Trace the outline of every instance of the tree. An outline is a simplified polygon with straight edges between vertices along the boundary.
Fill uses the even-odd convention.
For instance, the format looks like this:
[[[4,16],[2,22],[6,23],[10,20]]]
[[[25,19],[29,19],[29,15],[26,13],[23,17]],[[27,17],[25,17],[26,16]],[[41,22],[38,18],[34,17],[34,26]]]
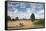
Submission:
[[[5,20],[6,18],[5,25],[6,31],[8,26],[7,25],[8,21],[11,21],[11,17],[10,16],[6,16]]]
[[[16,20],[18,20],[18,17],[16,17]]]
[[[32,12],[31,19],[33,22],[35,20],[35,16]]]
[[[14,18],[12,18],[12,21],[14,21]]]
[[[11,20],[11,17],[9,16],[7,16],[7,20]]]
[[[22,19],[25,20],[25,18]]]

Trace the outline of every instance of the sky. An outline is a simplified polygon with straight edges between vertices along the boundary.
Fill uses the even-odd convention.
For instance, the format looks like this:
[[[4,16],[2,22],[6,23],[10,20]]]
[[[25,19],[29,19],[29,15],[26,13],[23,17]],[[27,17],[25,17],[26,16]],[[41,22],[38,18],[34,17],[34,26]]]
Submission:
[[[18,17],[20,19],[24,19],[22,18],[29,19],[30,19],[31,14],[34,13],[36,19],[43,19],[44,17],[44,4],[40,3],[26,3],[22,2],[24,3],[20,2],[8,2],[8,6],[7,4],[8,8],[7,11],[8,9],[8,16],[12,17],[10,18],[14,18]]]

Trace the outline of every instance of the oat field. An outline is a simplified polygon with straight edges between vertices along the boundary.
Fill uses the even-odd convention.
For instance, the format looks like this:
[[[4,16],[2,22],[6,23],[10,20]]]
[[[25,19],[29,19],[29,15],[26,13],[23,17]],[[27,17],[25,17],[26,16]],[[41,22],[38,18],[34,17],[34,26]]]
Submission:
[[[8,21],[8,29],[17,29],[28,28],[32,28],[32,21],[30,20],[20,20],[16,21]]]

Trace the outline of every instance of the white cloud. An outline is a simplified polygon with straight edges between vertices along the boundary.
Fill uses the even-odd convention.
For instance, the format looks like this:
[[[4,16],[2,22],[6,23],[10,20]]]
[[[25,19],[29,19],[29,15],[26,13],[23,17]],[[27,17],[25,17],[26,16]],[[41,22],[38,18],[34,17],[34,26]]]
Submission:
[[[18,9],[13,9],[15,10],[14,13],[17,13],[18,11]]]
[[[37,14],[35,14],[36,19],[44,18],[44,10],[40,10]]]
[[[28,12],[23,13],[25,12],[22,13],[21,11],[18,15],[19,18],[22,19],[24,18],[27,19],[29,18]]]
[[[15,7],[16,5],[16,7],[20,5],[16,4]]]
[[[43,8],[40,12],[40,13],[44,13],[44,9]]]
[[[39,18],[44,18],[44,9],[41,10],[39,11],[38,12],[37,11],[35,12],[35,9],[37,7],[37,5],[33,3],[30,4],[31,8],[26,8],[26,4],[23,3],[20,3],[20,8],[26,8],[27,12],[24,13],[24,12],[19,12],[18,9],[15,8],[13,8],[15,10],[14,12],[10,12],[8,11],[8,15],[11,16],[12,18],[19,17],[19,19],[23,19],[23,18],[29,19],[32,13],[34,13],[35,14],[35,17],[36,19],[39,19]],[[15,5],[15,7],[17,6],[19,6],[18,4]],[[42,6],[39,7],[37,8],[41,8]],[[12,6],[12,5],[11,5]],[[37,12],[37,13],[36,12]],[[43,14],[42,14],[43,13]]]
[[[20,3],[20,8],[26,8],[26,5],[24,3]]]
[[[30,8],[26,8],[27,12],[30,12],[32,10]]]
[[[8,16],[9,14],[12,18],[19,17],[19,19],[23,19],[24,18],[29,19],[32,13],[32,9],[31,11],[30,8],[26,8],[28,9],[27,12],[23,13],[25,12],[18,12],[18,10],[16,8],[14,12],[8,12]],[[44,18],[44,10],[40,10],[39,12],[35,14],[34,12],[35,15],[36,20],[37,19]],[[29,10],[29,11],[28,12],[28,10]],[[42,13],[43,13],[43,14],[42,15]]]
[[[27,16],[28,14],[27,18],[29,16],[32,14],[32,10],[30,8],[26,8],[27,12]]]

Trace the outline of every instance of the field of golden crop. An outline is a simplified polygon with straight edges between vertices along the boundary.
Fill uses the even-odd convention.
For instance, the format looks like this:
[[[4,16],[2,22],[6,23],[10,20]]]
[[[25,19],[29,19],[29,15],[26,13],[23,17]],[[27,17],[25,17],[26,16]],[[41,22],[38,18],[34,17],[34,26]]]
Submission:
[[[30,20],[19,20],[17,21],[8,21],[8,25],[7,23],[8,27],[8,29],[17,29],[28,28],[32,28],[32,21]]]

